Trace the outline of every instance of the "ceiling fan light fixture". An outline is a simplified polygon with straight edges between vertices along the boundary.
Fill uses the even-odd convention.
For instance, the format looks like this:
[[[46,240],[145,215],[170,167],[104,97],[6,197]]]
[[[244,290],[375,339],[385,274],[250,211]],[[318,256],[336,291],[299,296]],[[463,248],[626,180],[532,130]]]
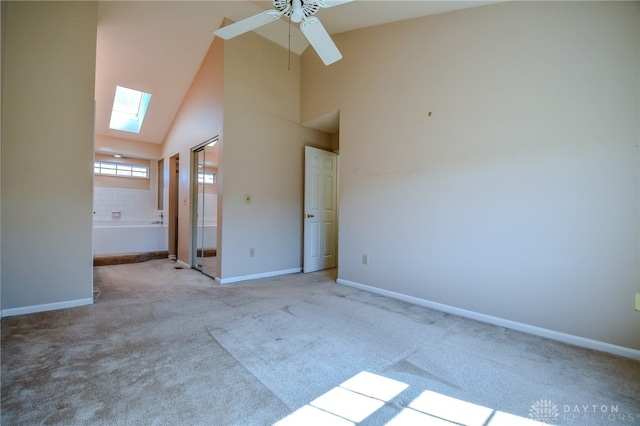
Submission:
[[[304,16],[301,10],[294,10],[290,16],[291,21],[297,23],[301,22]]]
[[[291,4],[292,10],[290,17],[291,21],[296,22],[294,23],[299,23],[304,19],[305,15],[303,8],[302,1],[300,0],[292,0]]]

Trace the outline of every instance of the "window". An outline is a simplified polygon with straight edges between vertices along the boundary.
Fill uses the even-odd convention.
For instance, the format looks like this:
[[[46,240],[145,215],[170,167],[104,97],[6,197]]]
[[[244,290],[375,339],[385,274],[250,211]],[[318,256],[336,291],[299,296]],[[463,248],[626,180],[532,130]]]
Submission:
[[[216,174],[214,173],[199,172],[198,175],[198,183],[203,184],[201,183],[208,184],[212,184],[212,185],[216,184]]]
[[[142,178],[149,179],[149,171],[147,166],[141,165],[98,161],[94,161],[94,174],[115,176],[119,177]]]
[[[116,86],[116,90],[114,100],[111,118],[109,128],[116,130],[125,131],[135,133],[139,133],[151,98],[151,94],[119,86]]]

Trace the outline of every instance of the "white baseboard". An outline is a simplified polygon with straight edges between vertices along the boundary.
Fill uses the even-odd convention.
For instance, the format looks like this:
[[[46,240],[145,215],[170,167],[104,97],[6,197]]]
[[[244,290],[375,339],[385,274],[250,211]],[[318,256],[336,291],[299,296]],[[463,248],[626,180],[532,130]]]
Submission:
[[[1,313],[2,318],[7,317],[28,314],[49,311],[89,305],[94,303],[94,298],[85,298],[76,300],[37,305],[15,308],[3,309]]]
[[[215,278],[221,284],[226,284],[244,281],[271,277],[296,273],[302,272],[302,268],[293,268],[291,269],[281,270],[249,275],[241,276],[226,278]]]
[[[561,342],[612,354],[636,360],[640,360],[640,350],[633,349],[556,331],[538,327],[480,313],[459,308],[415,297],[338,278],[336,283],[356,288],[425,307],[491,324],[515,330]]]
[[[176,263],[180,266],[186,269],[191,269],[191,266],[184,262],[180,260],[176,260]]]

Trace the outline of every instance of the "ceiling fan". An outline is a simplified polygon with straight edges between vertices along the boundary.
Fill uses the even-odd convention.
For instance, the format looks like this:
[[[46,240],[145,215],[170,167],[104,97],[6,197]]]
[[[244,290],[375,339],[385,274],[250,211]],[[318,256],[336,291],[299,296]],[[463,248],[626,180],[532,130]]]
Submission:
[[[312,16],[321,8],[328,8],[349,2],[353,0],[272,0],[275,9],[266,11],[221,28],[213,32],[217,36],[227,40],[258,28],[279,19],[284,15],[288,17],[295,23],[300,23],[300,29],[306,38],[317,53],[325,65],[329,65],[341,59],[342,55],[318,18]]]

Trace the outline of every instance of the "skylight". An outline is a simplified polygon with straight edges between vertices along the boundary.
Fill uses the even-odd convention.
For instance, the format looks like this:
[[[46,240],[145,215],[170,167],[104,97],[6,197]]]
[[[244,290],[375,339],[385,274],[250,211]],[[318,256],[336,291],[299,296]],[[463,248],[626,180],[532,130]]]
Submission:
[[[151,98],[151,94],[119,86],[116,86],[116,90],[109,128],[117,130],[135,133],[139,133]]]

